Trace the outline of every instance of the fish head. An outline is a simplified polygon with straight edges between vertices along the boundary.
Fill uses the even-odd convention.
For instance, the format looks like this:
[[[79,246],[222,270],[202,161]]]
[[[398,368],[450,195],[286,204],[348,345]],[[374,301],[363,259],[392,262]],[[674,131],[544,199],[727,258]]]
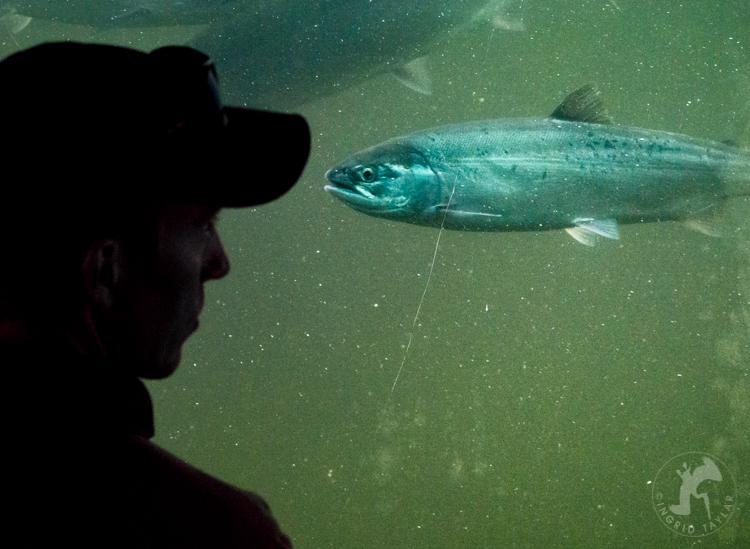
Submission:
[[[414,222],[432,202],[431,195],[439,191],[439,179],[422,153],[416,148],[405,143],[388,142],[356,154],[326,172],[326,179],[331,183],[324,188],[352,209],[373,216],[396,220]]]

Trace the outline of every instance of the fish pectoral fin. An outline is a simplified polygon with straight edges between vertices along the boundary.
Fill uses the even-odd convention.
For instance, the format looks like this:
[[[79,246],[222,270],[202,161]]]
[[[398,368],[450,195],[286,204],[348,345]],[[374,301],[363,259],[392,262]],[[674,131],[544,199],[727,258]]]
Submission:
[[[596,236],[600,236],[611,239],[619,240],[619,230],[617,221],[615,219],[597,220],[589,218],[580,218],[572,221],[576,226],[565,229],[574,239],[583,244],[589,246],[595,245],[596,241]]]
[[[550,116],[550,118],[560,120],[578,122],[606,124],[611,124],[612,120],[603,104],[601,97],[601,93],[595,84],[589,83],[582,86],[569,94]]]
[[[415,59],[408,63],[393,69],[392,74],[397,80],[410,89],[424,95],[431,95],[432,91],[432,82],[429,70],[427,64],[427,56],[423,56]]]

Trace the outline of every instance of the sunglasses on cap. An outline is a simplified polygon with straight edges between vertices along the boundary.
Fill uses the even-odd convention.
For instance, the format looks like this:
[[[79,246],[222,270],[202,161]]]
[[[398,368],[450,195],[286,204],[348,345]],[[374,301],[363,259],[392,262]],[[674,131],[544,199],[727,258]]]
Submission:
[[[174,114],[175,120],[164,130],[167,135],[189,131],[205,131],[225,127],[227,123],[227,118],[223,110],[219,89],[219,79],[215,64],[206,54],[187,46],[168,46],[152,51],[148,56],[163,83],[166,94],[163,108]]]

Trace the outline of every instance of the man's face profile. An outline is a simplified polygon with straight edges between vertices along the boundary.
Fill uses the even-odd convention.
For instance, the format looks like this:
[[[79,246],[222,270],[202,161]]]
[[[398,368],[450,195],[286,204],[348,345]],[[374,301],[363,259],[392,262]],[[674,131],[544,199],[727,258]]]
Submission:
[[[94,317],[94,326],[98,329],[107,356],[121,359],[135,368],[134,373],[141,377],[157,379],[169,376],[179,366],[182,345],[198,327],[198,318],[204,303],[204,282],[221,278],[229,272],[229,262],[215,227],[215,220],[218,208],[184,204],[167,204],[157,220],[151,250],[119,248],[115,242],[112,249],[102,250],[105,262],[100,274],[105,284],[107,277],[112,277],[111,304]]]

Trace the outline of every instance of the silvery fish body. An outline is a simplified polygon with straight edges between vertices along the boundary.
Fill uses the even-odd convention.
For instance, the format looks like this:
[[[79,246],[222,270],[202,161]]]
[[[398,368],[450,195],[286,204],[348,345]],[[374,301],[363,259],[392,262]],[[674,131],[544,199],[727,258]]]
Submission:
[[[439,41],[487,22],[501,29],[521,29],[522,23],[518,17],[518,5],[506,0],[320,0],[301,2],[285,1],[264,3],[253,9],[238,9],[217,19],[195,40],[195,47],[211,56],[217,63],[223,93],[230,103],[265,108],[286,109],[339,92],[380,74],[391,73],[407,86],[421,93],[430,93],[432,84],[426,57]]]
[[[729,197],[750,194],[750,151],[720,143],[671,133],[608,124],[596,87],[587,85],[570,95],[550,118],[506,119],[472,122],[436,128],[399,137],[356,154],[325,174],[331,184],[326,189],[353,209],[370,215],[404,222],[463,231],[505,231],[567,229],[578,241],[593,245],[595,235],[618,239],[618,224],[675,220],[685,221],[706,232],[711,232],[704,222]]]
[[[426,57],[436,44],[450,36],[488,23],[498,29],[519,30],[523,27],[520,4],[507,0],[126,0],[8,0],[6,19],[0,10],[0,21],[9,27],[32,17],[93,26],[101,30],[114,28],[195,25],[195,37],[191,45],[210,56],[217,64],[224,103],[288,111],[302,104],[343,90],[380,74],[391,73],[407,86],[421,93],[430,93],[432,84]]]

